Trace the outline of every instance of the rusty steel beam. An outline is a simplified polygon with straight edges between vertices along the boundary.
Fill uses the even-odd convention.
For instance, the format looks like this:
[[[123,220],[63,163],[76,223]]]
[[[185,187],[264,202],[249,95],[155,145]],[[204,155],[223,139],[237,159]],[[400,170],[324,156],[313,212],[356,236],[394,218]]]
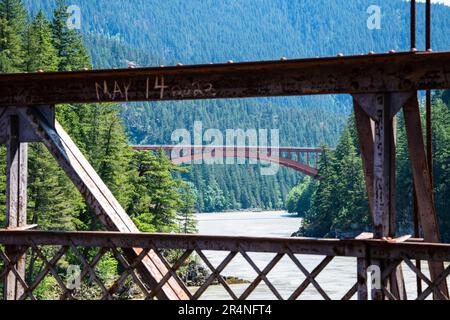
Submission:
[[[371,219],[373,225],[375,225],[374,208],[374,198],[375,200],[374,188],[374,133],[372,129],[372,123],[374,124],[373,120],[364,111],[356,99],[353,99],[355,120],[355,126],[358,134],[361,157],[362,159],[368,200]]]
[[[327,239],[291,238],[248,237],[172,234],[150,233],[91,232],[62,232],[40,231],[14,231],[2,230],[0,234],[0,245],[17,245],[30,246],[34,244],[43,245],[51,245],[113,248],[149,248],[153,245],[158,248],[173,249],[204,250],[238,252],[240,250],[247,252],[288,253],[314,255],[341,256],[364,258],[369,252],[371,259],[401,259],[405,258],[435,261],[450,261],[450,244],[423,243],[413,242],[392,242],[380,240],[347,240]]]
[[[450,52],[408,52],[340,57],[222,64],[147,68],[48,73],[8,74],[0,74],[0,106],[76,103],[177,100],[235,98],[326,94],[365,93],[408,91],[450,88]]]
[[[426,142],[427,158],[431,180],[431,184],[433,185],[433,159],[432,148],[433,150],[432,143],[432,94],[430,90],[426,90]],[[431,0],[427,0],[426,3],[426,42],[426,50],[431,52]]]

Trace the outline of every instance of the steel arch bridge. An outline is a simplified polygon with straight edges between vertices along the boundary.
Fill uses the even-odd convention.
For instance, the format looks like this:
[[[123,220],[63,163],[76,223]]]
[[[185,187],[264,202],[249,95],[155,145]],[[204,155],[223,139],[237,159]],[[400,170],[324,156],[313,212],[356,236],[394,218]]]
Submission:
[[[194,164],[198,161],[206,160],[216,158],[239,158],[266,162],[271,163],[275,163],[302,173],[317,179],[318,173],[318,161],[323,150],[319,148],[293,147],[251,147],[247,146],[243,147],[229,146],[196,146],[192,145],[188,146],[160,145],[141,145],[139,146],[132,146],[132,149],[139,151],[155,151],[164,150],[168,155],[172,162],[179,164]]]

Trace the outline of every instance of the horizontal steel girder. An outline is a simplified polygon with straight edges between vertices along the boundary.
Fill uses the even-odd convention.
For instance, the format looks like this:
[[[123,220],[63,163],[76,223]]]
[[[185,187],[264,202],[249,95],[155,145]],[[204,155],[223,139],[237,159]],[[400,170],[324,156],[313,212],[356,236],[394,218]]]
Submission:
[[[397,243],[380,240],[347,240],[327,239],[293,238],[243,237],[175,234],[102,232],[55,232],[33,231],[0,231],[0,245],[18,245],[30,246],[34,244],[41,245],[57,245],[68,246],[72,245],[86,247],[149,248],[153,245],[158,248],[173,249],[182,249],[224,251],[237,252],[241,249],[247,252],[285,253],[290,252],[298,254],[357,257],[365,257],[370,251],[370,257],[374,259],[400,259],[405,258],[436,261],[450,261],[450,244],[403,242]]]
[[[409,52],[341,57],[238,63],[130,69],[100,70],[89,71],[12,74],[0,74],[0,106],[76,103],[176,100],[235,98],[328,94],[345,94],[416,91],[417,90],[450,88],[450,52]]]

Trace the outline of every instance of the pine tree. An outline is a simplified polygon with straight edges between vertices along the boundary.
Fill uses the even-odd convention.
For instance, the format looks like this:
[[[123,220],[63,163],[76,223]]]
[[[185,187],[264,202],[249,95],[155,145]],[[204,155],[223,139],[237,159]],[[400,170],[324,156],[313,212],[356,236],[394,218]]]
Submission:
[[[194,191],[194,187],[192,183],[188,183],[178,180],[180,183],[180,187],[178,189],[180,196],[180,207],[178,210],[178,223],[179,225],[178,232],[188,234],[197,232],[196,221],[193,214],[195,205],[196,199]]]
[[[368,204],[362,167],[362,162],[360,156],[357,152],[357,139],[354,135],[355,129],[351,120],[349,120],[348,125],[344,130],[339,143],[333,155],[329,150],[324,149],[322,157],[319,162],[319,166],[318,175],[321,177],[313,187],[312,199],[310,207],[305,216],[305,223],[300,233],[310,236],[321,237],[327,236],[356,235],[362,231],[369,229],[370,213],[368,209]],[[300,190],[294,190],[293,196],[297,197],[296,201],[299,201],[299,195],[294,194]]]
[[[90,58],[83,44],[81,35],[75,29],[69,29],[67,22],[69,17],[67,11],[68,7],[65,0],[57,0],[57,5],[54,14],[54,18],[52,24],[53,40],[53,44],[57,51],[60,59],[58,70],[63,71],[80,70],[84,68],[91,68]]]
[[[26,12],[21,0],[0,0],[0,72],[4,72],[8,73],[13,72],[19,72],[23,67],[24,60],[23,41],[23,37],[26,26]]]
[[[82,204],[81,199],[75,188],[57,164],[55,160],[42,143],[30,143],[29,147],[28,194],[29,194],[28,211],[28,216],[31,223],[38,224],[40,228],[44,229],[61,230],[75,230],[79,224],[76,214]],[[58,58],[57,53],[51,42],[52,35],[50,25],[41,10],[35,17],[32,22],[27,28],[25,37],[26,57],[25,67],[27,71],[35,71],[39,69],[43,69],[47,71],[52,71],[57,70],[58,64]]]
[[[29,172],[29,192],[28,215],[29,221],[33,224],[38,224],[40,229],[53,230],[65,230],[69,231],[77,229],[80,223],[76,214],[82,205],[81,198],[73,185],[58,166],[53,158],[43,144],[39,143],[32,143],[30,147]]]
[[[447,100],[445,95],[450,93],[448,91],[443,94],[441,99],[435,99],[433,106],[433,148],[434,160],[433,167],[435,194],[436,208],[441,234],[443,241],[450,242],[450,218],[449,214],[450,210],[450,100],[448,100],[446,105],[442,99]]]
[[[335,215],[333,221],[333,228],[347,232],[352,231],[357,234],[364,230],[368,230],[368,225],[370,214],[368,209],[364,178],[362,168],[362,163],[360,155],[356,153],[355,140],[351,133],[356,131],[350,130],[348,126],[343,133],[339,144],[336,150],[336,171],[339,176],[335,186],[336,191],[339,195],[335,204]]]
[[[59,58],[56,50],[52,43],[52,36],[51,25],[47,20],[43,12],[39,11],[33,21],[29,26],[25,38],[25,48],[26,52],[25,65],[25,71],[34,72],[38,70],[53,71],[58,70]]]
[[[16,29],[19,33],[23,33],[25,31],[26,15],[26,10],[21,0],[0,0],[0,17],[10,22],[10,25]]]
[[[190,194],[188,186],[181,180],[174,178],[174,174],[185,171],[185,169],[179,167],[171,162],[162,150],[155,155],[145,152],[136,152],[132,163],[137,172],[134,182],[134,198],[127,210],[141,231],[152,232],[152,231],[169,232],[179,230],[177,223],[178,213],[184,210],[189,213],[192,207],[186,208],[186,197]]]
[[[286,202],[286,206],[289,213],[304,214],[310,210],[311,206],[311,200],[312,194],[314,190],[315,184],[314,180],[310,177],[305,177],[300,184],[293,188],[289,193]]]
[[[337,199],[335,191],[334,184],[337,179],[334,165],[335,161],[334,156],[330,150],[325,147],[323,147],[322,155],[319,161],[318,175],[322,178],[317,183],[312,197],[310,210],[306,213],[301,232],[304,236],[322,237],[329,234],[331,230],[333,222],[333,212],[335,212],[334,204]]]

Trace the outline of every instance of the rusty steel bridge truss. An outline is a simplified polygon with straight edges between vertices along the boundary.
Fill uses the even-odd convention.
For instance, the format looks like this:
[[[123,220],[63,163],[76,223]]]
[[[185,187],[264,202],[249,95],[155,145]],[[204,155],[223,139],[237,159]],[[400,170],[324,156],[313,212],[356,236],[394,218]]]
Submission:
[[[419,291],[417,298],[424,299],[432,294],[435,299],[448,299],[447,279],[450,269],[444,263],[450,261],[450,245],[441,244],[434,203],[431,172],[422,130],[417,90],[450,89],[450,52],[411,52],[402,53],[374,54],[356,56],[206,65],[48,73],[0,74],[0,143],[7,144],[7,229],[0,231],[0,274],[3,278],[4,299],[35,299],[33,292],[47,275],[52,275],[61,289],[61,298],[76,297],[76,292],[67,288],[58,271],[59,260],[69,252],[79,258],[83,266],[82,276],[100,287],[103,299],[115,298],[120,286],[128,276],[140,287],[144,298],[171,299],[197,299],[216,278],[233,298],[247,298],[260,282],[264,282],[277,298],[282,298],[266,276],[284,255],[289,257],[307,279],[289,298],[298,298],[309,284],[314,286],[323,298],[330,298],[315,279],[335,256],[351,257],[357,260],[357,281],[343,298],[350,298],[356,294],[361,299],[367,298],[366,274],[369,265],[381,268],[382,288],[372,288],[370,296],[375,299],[406,299],[403,271],[405,265],[415,273],[421,284],[425,283],[428,288]],[[360,143],[371,217],[374,233],[353,240],[242,238],[160,234],[141,234],[133,222],[68,135],[55,119],[55,104],[240,98],[278,96],[296,96],[317,94],[349,94],[353,96],[356,127]],[[88,204],[110,233],[76,233],[31,231],[27,223],[27,155],[29,142],[43,143],[78,189]],[[395,184],[396,115],[402,110],[404,115],[419,223],[424,239],[404,237],[388,240],[396,237]],[[238,254],[242,255],[259,276],[242,295],[236,296],[221,275],[222,270]],[[213,272],[199,291],[191,293],[176,272],[194,251]],[[113,255],[124,268],[120,277],[108,285],[97,272],[96,265],[107,252]],[[26,254],[31,248],[37,253],[44,267],[33,279],[26,279]],[[258,269],[248,252],[268,252],[276,254],[265,269]],[[324,260],[311,272],[302,265],[299,254],[324,256]],[[226,251],[228,255],[218,267],[212,266],[203,252],[208,250]],[[175,264],[169,264],[164,254],[166,249],[177,249],[181,252]],[[411,260],[427,260],[430,276],[426,276]],[[97,253],[90,259],[79,248],[97,248]]]

